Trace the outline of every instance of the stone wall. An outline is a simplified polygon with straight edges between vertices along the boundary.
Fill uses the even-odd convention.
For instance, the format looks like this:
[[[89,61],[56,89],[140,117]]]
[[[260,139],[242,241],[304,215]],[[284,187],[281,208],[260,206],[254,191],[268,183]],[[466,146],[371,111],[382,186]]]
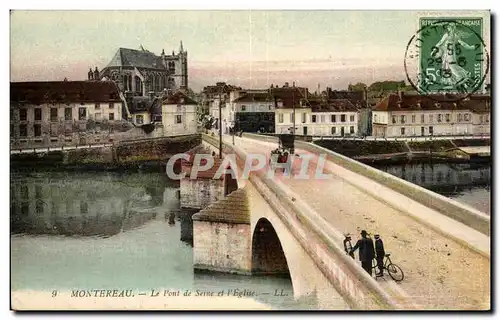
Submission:
[[[190,179],[188,177],[181,179],[180,188],[181,208],[193,208],[202,209],[224,197],[224,188],[222,179]]]
[[[194,269],[203,270],[232,273],[241,274],[251,274],[251,245],[250,241],[251,235],[250,224],[238,224],[202,221],[194,221],[193,225],[194,245]]]
[[[185,135],[187,136],[170,137],[155,139],[135,140],[135,141],[120,143],[116,148],[116,160],[120,163],[126,163],[142,161],[165,161],[172,155],[179,153],[183,153],[201,144],[201,135]]]
[[[168,137],[157,139],[147,139],[118,143],[113,145],[91,148],[53,150],[42,153],[23,153],[10,155],[11,167],[19,166],[36,168],[38,166],[64,167],[65,166],[93,166],[109,168],[126,165],[136,165],[146,162],[165,162],[174,154],[186,152],[201,144],[201,135],[187,135],[178,137]]]

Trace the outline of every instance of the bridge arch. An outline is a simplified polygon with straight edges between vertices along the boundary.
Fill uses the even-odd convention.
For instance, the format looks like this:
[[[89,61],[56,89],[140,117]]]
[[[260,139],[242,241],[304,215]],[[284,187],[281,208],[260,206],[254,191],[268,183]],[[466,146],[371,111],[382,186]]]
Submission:
[[[273,226],[269,220],[265,218],[260,218],[257,222],[254,229],[252,237],[252,274],[263,275],[272,274],[291,278],[290,272],[285,254],[279,238]]]

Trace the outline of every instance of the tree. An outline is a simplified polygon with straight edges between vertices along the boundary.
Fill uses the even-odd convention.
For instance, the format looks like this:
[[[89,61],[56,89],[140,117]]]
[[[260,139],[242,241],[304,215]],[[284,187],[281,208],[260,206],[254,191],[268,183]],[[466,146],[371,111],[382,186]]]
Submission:
[[[348,90],[351,91],[364,91],[367,86],[366,84],[359,82],[354,85],[349,84],[348,86]]]

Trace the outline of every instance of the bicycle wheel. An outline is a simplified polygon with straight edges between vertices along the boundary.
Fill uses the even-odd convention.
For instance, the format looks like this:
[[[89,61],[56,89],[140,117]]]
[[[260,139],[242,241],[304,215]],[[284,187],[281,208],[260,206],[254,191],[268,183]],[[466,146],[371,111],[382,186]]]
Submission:
[[[402,281],[404,278],[404,274],[401,268],[395,264],[392,264],[392,263],[388,265],[387,266],[386,268],[389,274],[394,281]]]

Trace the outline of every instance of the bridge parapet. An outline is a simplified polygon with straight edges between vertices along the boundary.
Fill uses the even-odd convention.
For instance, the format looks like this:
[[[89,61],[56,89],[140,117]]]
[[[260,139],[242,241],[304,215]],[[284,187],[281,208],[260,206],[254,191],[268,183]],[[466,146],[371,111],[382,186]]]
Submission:
[[[314,144],[300,141],[296,141],[296,147],[317,154],[324,154],[328,155],[328,160],[351,171],[360,174],[396,191],[403,195],[439,212],[487,236],[490,236],[490,217],[484,213],[466,205],[445,197],[385,172],[376,169],[332,151]],[[244,133],[243,136],[264,141],[275,142],[279,140],[275,137],[248,133]]]
[[[329,281],[348,303],[352,309],[366,310],[409,309],[415,307],[406,301],[407,297],[390,295],[371,277],[363,270],[357,266],[356,262],[346,255],[340,247],[335,235],[323,225],[310,216],[310,212],[305,211],[294,203],[290,196],[275,182],[264,177],[262,172],[255,172],[249,175],[249,181],[253,184],[260,194],[270,205],[283,223],[290,231]],[[245,163],[246,153],[236,146],[223,143],[223,154],[235,154],[238,163]],[[204,134],[202,139],[216,147],[220,144],[218,139]],[[305,269],[300,272],[307,272]]]

